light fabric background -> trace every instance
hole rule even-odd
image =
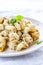
[[[14,15],[18,14],[21,14],[28,17],[36,19],[42,22],[43,24],[43,0],[0,0],[0,13],[3,14],[5,12],[10,12],[8,11],[13,12],[16,14]],[[18,57],[8,58],[0,58],[0,65],[10,65],[8,64],[13,65],[43,65],[43,47],[41,47],[41,48],[31,54],[26,55]],[[42,29],[42,31],[43,31],[43,30]]]

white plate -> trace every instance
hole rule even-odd
[[[7,49],[6,51],[2,52],[0,52],[0,57],[7,57],[18,56],[27,54],[31,53],[36,50],[37,50],[41,47],[43,46],[43,43],[39,44],[38,45],[36,44],[25,50],[18,52],[12,51],[14,50]],[[43,29],[42,31],[43,25],[43,24],[36,20],[29,18],[24,17],[27,19],[32,21],[38,28],[40,32],[40,39],[43,40],[42,34],[43,36]]]

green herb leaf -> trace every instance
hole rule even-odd
[[[25,18],[21,15],[16,15],[18,16],[15,16],[16,21],[21,21],[21,19]]]
[[[41,41],[38,41],[35,43],[39,44],[43,42],[42,39]]]
[[[10,23],[13,24],[17,21],[13,18],[11,18]]]

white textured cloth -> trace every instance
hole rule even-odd
[[[13,65],[43,65],[43,47],[39,49],[31,54],[26,55],[22,56],[15,57],[9,58],[0,58],[0,61],[1,65],[10,65],[8,64]],[[1,62],[2,62],[2,63],[1,64]]]
[[[21,0],[22,1],[18,0],[13,1],[15,0],[0,0],[0,12],[1,14],[0,15],[4,15],[3,14],[7,12],[5,11],[9,12],[10,10],[9,16],[11,14],[12,15],[11,11],[12,13],[12,10],[15,15],[17,14],[21,14],[27,17],[28,17],[39,20],[40,21],[43,23],[43,0]],[[43,47],[41,47],[41,48],[34,52],[33,53],[22,56],[15,57],[9,58],[0,58],[0,65],[43,65]],[[23,2],[25,1],[25,3]],[[36,6],[36,4],[37,4],[37,5]]]

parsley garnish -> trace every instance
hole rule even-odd
[[[35,43],[39,44],[43,42],[42,39],[41,41],[38,41]]]

